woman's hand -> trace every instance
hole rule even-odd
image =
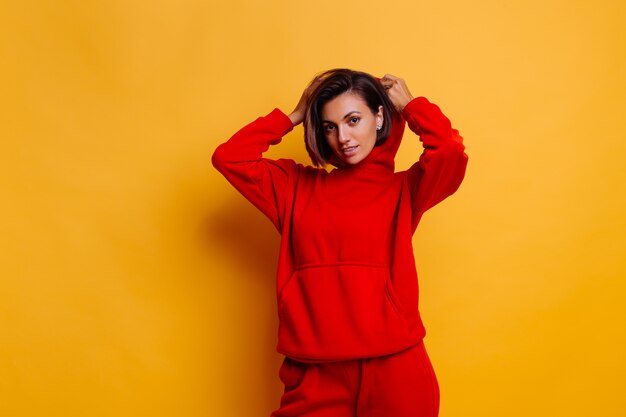
[[[289,116],[292,123],[295,126],[299,124],[303,121],[306,111],[309,99],[312,93],[322,80],[318,75],[311,83],[303,92],[301,97],[298,103],[293,111]]]
[[[386,73],[380,81],[388,96],[398,112],[402,112],[405,106],[414,98],[411,94],[404,80],[398,77]]]

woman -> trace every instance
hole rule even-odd
[[[366,73],[344,69],[333,69],[318,75],[304,91],[294,111],[287,115],[277,108],[247,125],[216,149],[212,159],[214,166],[249,200],[271,220],[281,234],[276,291],[279,319],[277,351],[285,356],[278,374],[285,387],[278,409],[271,413],[273,417],[307,416],[415,417],[438,416],[439,388],[423,343],[425,332],[418,309],[418,286],[412,246],[412,235],[425,211],[456,191],[464,176],[468,158],[461,137],[438,107],[423,97],[414,98],[403,80],[390,74],[378,79]],[[306,166],[287,159],[272,160],[261,157],[270,145],[275,145],[299,123],[304,123],[305,144],[314,166]],[[394,172],[394,158],[404,132],[405,122],[424,144],[420,158],[406,171]],[[323,168],[328,162],[336,167],[329,171]]]

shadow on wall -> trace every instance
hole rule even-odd
[[[204,220],[204,237],[214,247],[218,241],[220,262],[227,270],[232,267],[232,278],[238,281],[231,285],[243,288],[249,284],[264,290],[259,295],[260,303],[246,307],[246,311],[239,315],[243,322],[232,322],[233,326],[237,326],[242,339],[250,335],[249,345],[255,348],[244,349],[237,347],[237,351],[246,353],[246,357],[228,358],[234,365],[223,378],[213,374],[222,381],[231,381],[232,385],[226,389],[237,398],[254,398],[260,401],[242,401],[230,404],[235,415],[249,415],[261,412],[267,414],[276,407],[283,390],[277,375],[280,363],[276,349],[278,320],[275,297],[275,277],[280,235],[269,220],[250,203],[239,195],[224,202]],[[267,304],[275,306],[267,312]]]
[[[220,242],[222,252],[228,256],[227,263],[233,263],[238,268],[244,268],[245,276],[257,280],[267,280],[268,285],[274,286],[280,235],[269,220],[250,203],[241,197],[228,201],[206,219],[207,238],[211,243]]]

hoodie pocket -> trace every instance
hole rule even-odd
[[[278,302],[279,322],[279,333],[278,352],[297,358],[325,360],[341,360],[360,357],[377,356],[394,352],[406,346],[408,335],[401,307],[391,285],[388,267],[383,265],[356,263],[340,263],[342,264],[305,266],[296,270],[279,295]]]

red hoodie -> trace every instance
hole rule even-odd
[[[418,309],[418,284],[412,245],[412,236],[424,212],[456,191],[464,177],[468,158],[460,135],[440,109],[423,97],[417,97],[408,103],[401,113],[393,113],[391,134],[385,143],[377,147],[357,165],[336,167],[329,172],[286,159],[273,160],[261,157],[270,145],[277,144],[294,127],[287,115],[277,108],[245,126],[214,151],[212,162],[228,181],[269,218],[281,234],[276,286],[279,320],[277,352],[303,362],[320,362],[372,357],[395,353],[419,343],[426,333]],[[406,171],[394,172],[394,159],[404,132],[406,119],[411,130],[419,136],[424,148],[419,160]]]

